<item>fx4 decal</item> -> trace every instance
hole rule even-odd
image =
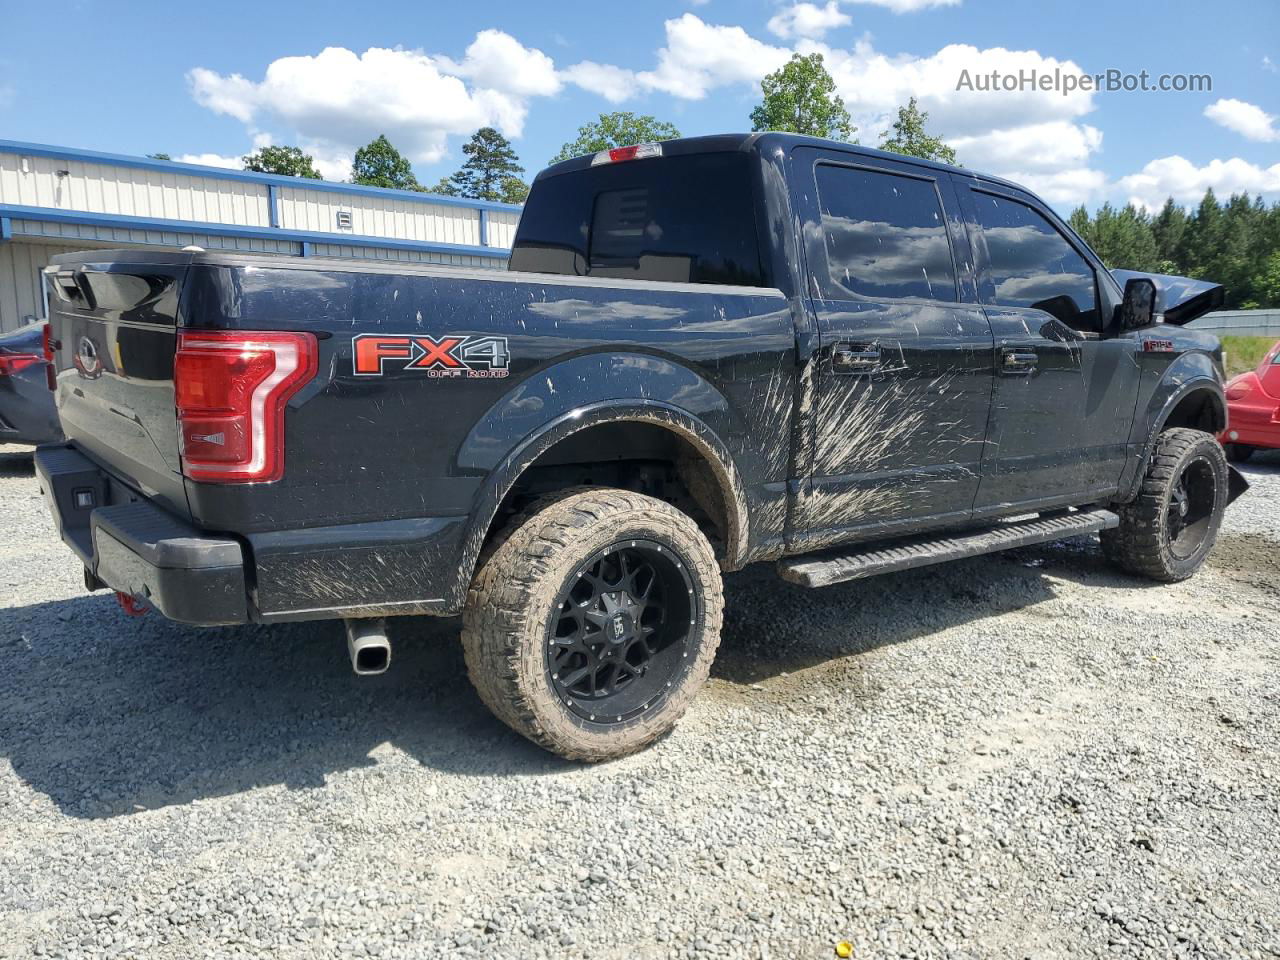
[[[502,378],[508,376],[510,356],[506,337],[449,335],[438,338],[422,335],[359,334],[352,337],[353,371],[356,376],[380,376],[386,373],[386,364],[396,364],[400,370],[424,371],[430,378]]]

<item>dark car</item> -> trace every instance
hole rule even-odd
[[[1080,238],[1035,195],[1007,180],[848,144],[775,133],[697,138],[611,150],[557,164],[537,176],[517,230],[509,271],[209,252],[98,251],[57,257],[49,270],[60,418],[69,443],[37,451],[36,468],[62,537],[83,561],[90,587],[108,586],[183,623],[229,624],[344,618],[355,671],[380,673],[391,659],[384,618],[404,614],[461,615],[467,669],[482,699],[512,728],[563,756],[596,761],[638,750],[672,727],[710,672],[725,606],[721,572],[772,561],[783,578],[811,587],[1080,534],[1100,534],[1104,554],[1123,570],[1169,583],[1194,575],[1213,546],[1226,504],[1245,487],[1214,436],[1227,425],[1219,341],[1181,326],[1218,299],[1211,291],[1187,307],[1180,284],[1139,275],[1119,282]]]
[[[47,321],[27,325],[0,338],[0,443],[38,444],[51,443],[63,439],[55,406],[52,384]]]

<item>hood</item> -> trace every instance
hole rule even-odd
[[[1225,288],[1219,284],[1186,277],[1117,269],[1110,271],[1122,288],[1130,278],[1146,278],[1152,280],[1156,287],[1155,313],[1162,314],[1165,323],[1182,326],[1222,306],[1225,299]]]

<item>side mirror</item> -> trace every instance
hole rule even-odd
[[[1124,289],[1123,301],[1119,309],[1121,330],[1132,330],[1150,326],[1155,323],[1155,306],[1157,290],[1154,280],[1136,277],[1128,280]]]

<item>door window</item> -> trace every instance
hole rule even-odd
[[[882,171],[820,163],[816,173],[829,280],[836,287],[833,296],[852,294],[876,300],[914,298],[954,302],[957,298],[955,270],[941,202],[934,181]]]
[[[1091,266],[1048,219],[1028,205],[1006,198],[974,191],[973,196],[988,255],[987,276],[984,286],[984,301],[998,305],[1041,309],[1079,332],[1101,332],[1095,275]]]

